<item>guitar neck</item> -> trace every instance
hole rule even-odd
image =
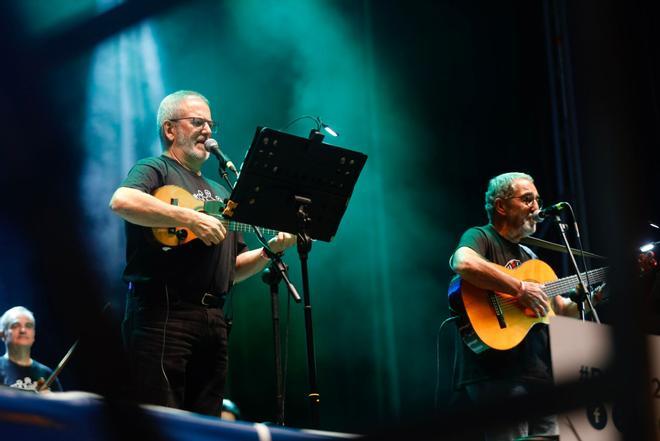
[[[252,225],[242,223],[225,219],[221,219],[222,224],[224,225],[226,229],[230,231],[241,232],[252,232],[253,230]],[[278,234],[278,231],[259,227],[257,227],[263,234],[270,235],[274,235]]]
[[[220,220],[227,230],[238,232],[252,232],[253,229],[252,225],[230,220],[226,218],[221,214],[222,210],[216,201],[204,202],[204,212]],[[262,234],[271,235],[277,235],[279,231],[258,227]]]
[[[544,285],[544,290],[549,297],[565,294],[576,288],[579,282],[578,277],[574,275],[551,282]],[[588,284],[592,284],[599,283],[605,279],[607,267],[605,267],[581,273],[581,277],[584,282]]]

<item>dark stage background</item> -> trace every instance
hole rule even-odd
[[[447,314],[448,259],[462,230],[486,222],[482,197],[489,178],[506,170],[531,173],[545,202],[570,201],[576,207],[586,245],[592,252],[631,257],[644,241],[660,239],[647,222],[659,222],[657,187],[659,100],[658,7],[649,3],[530,1],[508,2],[468,1],[224,1],[115,3],[110,1],[32,0],[8,4],[2,45],[9,63],[0,80],[5,159],[0,170],[7,198],[0,219],[0,310],[21,304],[36,312],[38,326],[34,357],[52,367],[80,335],[84,343],[61,377],[64,387],[114,394],[125,381],[116,335],[123,306],[123,225],[106,207],[112,193],[136,159],[159,153],[155,123],[156,106],[164,95],[181,88],[198,90],[210,99],[223,150],[240,163],[257,125],[279,128],[302,114],[318,115],[340,132],[341,137],[325,141],[370,155],[338,234],[332,243],[316,242],[309,258],[321,405],[321,427],[326,429],[363,432],[388,424],[424,420],[433,414],[435,395],[440,403],[451,402],[452,328],[436,333]],[[250,421],[274,419],[274,376],[269,291],[256,277],[235,287],[230,304],[235,321],[231,336],[228,393]],[[309,423],[302,306],[290,304],[286,421],[301,428]],[[539,252],[563,276],[567,270],[560,256]],[[300,284],[299,266],[294,252],[286,253],[294,282]],[[541,224],[537,237],[558,241],[553,225]],[[287,130],[304,136],[312,126],[303,120]],[[97,313],[106,301],[112,302],[111,319]],[[204,172],[217,179],[214,161],[210,159]],[[289,306],[282,291],[282,317]]]

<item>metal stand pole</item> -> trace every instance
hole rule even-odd
[[[303,197],[295,196],[295,200],[300,204],[297,215],[299,220],[300,228],[297,238],[297,247],[301,263],[301,270],[303,285],[303,296],[307,351],[307,356],[309,383],[310,390],[308,396],[310,403],[311,418],[313,427],[318,428],[320,423],[320,395],[317,388],[317,379],[316,362],[313,337],[312,312],[310,297],[308,269],[308,255],[311,250],[312,242],[311,238],[307,235],[308,227],[311,220],[308,213],[308,207],[312,201]]]
[[[276,416],[275,420],[277,425],[284,425],[284,404],[282,359],[279,306],[279,297],[278,288],[281,277],[278,271],[272,268],[266,268],[262,273],[262,280],[270,286],[274,347],[274,356],[276,379]]]

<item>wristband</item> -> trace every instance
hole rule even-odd
[[[272,260],[271,258],[266,251],[267,250],[263,247],[261,248],[260,257],[261,257],[266,260]],[[276,252],[278,253],[272,253],[278,257],[280,257],[285,253],[281,252]]]

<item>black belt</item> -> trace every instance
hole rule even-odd
[[[225,296],[214,294],[207,292],[198,295],[182,294],[187,291],[180,289],[174,285],[167,284],[167,293],[171,304],[177,301],[190,304],[210,308],[222,308],[224,305]],[[163,303],[165,300],[165,284],[129,283],[129,290],[137,296],[141,298],[148,303]]]
[[[224,297],[218,296],[208,293],[204,293],[200,301],[201,305],[212,308],[222,308],[224,304]]]

